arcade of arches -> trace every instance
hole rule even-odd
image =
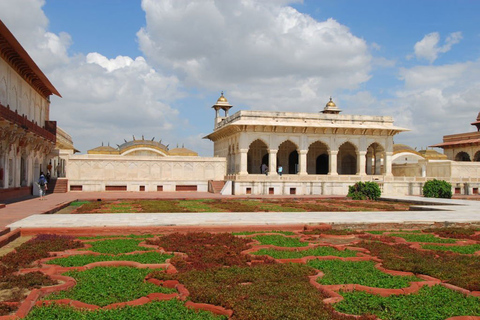
[[[381,175],[386,174],[386,169],[384,165],[386,156],[385,149],[378,143],[373,143],[368,146],[367,151],[359,152],[357,146],[350,142],[345,142],[336,150],[331,150],[328,145],[320,141],[316,141],[308,146],[308,150],[300,150],[296,144],[289,140],[284,141],[278,145],[278,149],[270,149],[266,143],[261,139],[257,139],[249,145],[247,156],[247,174],[262,174],[262,165],[267,165],[269,174],[275,174],[281,165],[283,169],[283,174],[333,175],[354,175],[358,174],[363,175]],[[235,162],[235,154],[230,154],[228,158],[230,162]],[[232,172],[236,166],[228,166]]]

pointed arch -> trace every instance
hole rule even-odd
[[[327,144],[321,141],[316,141],[309,145],[307,156],[307,174],[328,174],[329,170],[329,158],[328,154],[329,152],[329,148]]]
[[[352,142],[346,141],[340,146],[339,151],[337,157],[337,170],[338,174],[343,175],[353,175],[357,173],[357,147]]]
[[[297,174],[298,172],[299,157],[298,154],[298,146],[290,140],[286,140],[279,145],[277,156],[277,166],[281,165],[284,169],[284,174]]]
[[[377,142],[374,142],[368,146],[366,156],[365,154],[366,159],[365,164],[366,162],[366,171],[365,171],[367,175],[380,175],[384,173],[385,160],[386,156],[385,149],[382,145]]]
[[[261,166],[265,163],[268,167],[268,148],[266,143],[261,139],[257,139],[251,143],[248,150],[247,157],[247,172],[250,174],[261,174]]]
[[[480,151],[477,151],[474,156],[474,160],[472,160],[476,162],[480,161]]]
[[[470,156],[467,152],[461,151],[462,152],[458,152],[455,157],[455,161],[471,161]]]

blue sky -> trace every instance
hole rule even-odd
[[[7,0],[0,3],[0,17],[44,71],[64,98],[52,98],[51,115],[61,127],[72,135],[76,147],[84,152],[103,143],[120,144],[132,135],[160,139],[171,147],[184,144],[204,155],[212,155],[212,142],[200,139],[212,130],[214,111],[210,109],[223,89],[235,112],[241,109],[315,112],[322,110],[330,94],[345,114],[389,115],[394,117],[395,124],[412,130],[395,137],[395,142],[422,148],[440,142],[443,135],[474,130],[469,124],[479,113],[480,87],[480,1],[413,0],[391,1],[380,0],[272,1],[201,0],[197,1],[143,0],[83,0]]]

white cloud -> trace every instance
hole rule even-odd
[[[420,41],[414,45],[414,52],[417,59],[423,59],[427,60],[432,64],[438,57],[439,53],[444,53],[450,51],[453,45],[459,43],[462,38],[462,33],[458,32],[450,33],[447,37],[443,46],[439,47],[440,36],[438,32],[434,32],[427,35]]]
[[[162,1],[142,0],[142,8],[146,11],[147,26],[138,33],[139,44],[148,59],[160,67],[172,69],[188,85],[216,91],[226,90],[229,99],[259,109],[300,109],[312,111],[312,105],[321,103],[337,90],[354,89],[370,78],[371,57],[365,41],[353,35],[347,27],[332,19],[320,22],[285,5],[287,1],[206,1],[166,0]]]
[[[122,143],[124,138],[130,140],[133,133],[138,137],[142,135],[149,138],[162,139],[167,145],[171,139],[178,139],[177,125],[181,127],[188,125],[187,121],[179,119],[177,110],[170,106],[172,102],[184,96],[181,84],[176,76],[166,76],[154,68],[142,57],[133,58],[124,56],[108,59],[100,53],[94,52],[83,55],[69,56],[67,51],[72,39],[67,33],[54,34],[48,31],[48,20],[42,10],[45,1],[33,0],[16,0],[14,4],[5,5],[6,1],[0,2],[0,17],[62,95],[63,99],[53,96],[50,111],[50,118],[57,121],[59,126],[66,130],[73,137],[76,148],[84,152],[101,144],[110,142],[113,147],[117,143]],[[29,8],[29,13],[25,15],[25,8]]]
[[[476,129],[469,124],[475,120],[479,111],[478,104],[480,97],[480,60],[439,66],[417,66],[410,69],[401,69],[401,76],[405,83],[405,87],[397,92],[396,99],[388,102],[387,112],[395,117],[397,124],[412,129],[410,134],[401,134],[398,139],[413,146],[424,147],[441,142],[443,135],[472,131]]]

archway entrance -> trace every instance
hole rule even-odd
[[[297,150],[298,148],[294,143],[288,140],[280,144],[277,156],[277,166],[281,165],[284,169],[284,174],[296,174],[298,171],[298,167],[299,159]]]
[[[357,159],[356,148],[351,142],[346,142],[340,146],[337,158],[338,168],[337,172],[341,175],[353,175],[357,173]]]
[[[268,155],[269,157],[267,145],[261,140],[258,139],[250,144],[248,153],[247,154],[247,172],[250,174],[261,174],[261,168],[262,164],[266,164],[268,167]]]
[[[384,173],[385,154],[385,150],[380,144],[376,143],[372,143],[367,149],[366,158],[366,174],[371,175],[380,175]]]
[[[455,161],[471,161],[470,158],[469,154],[465,152],[461,151],[463,152],[456,153],[458,154],[455,157]]]
[[[474,160],[476,162],[480,161],[480,151],[479,151],[475,153]]]
[[[308,150],[307,157],[307,174],[328,174],[329,170],[329,162],[328,149],[327,145],[319,141],[316,141],[310,145]]]
[[[316,160],[316,174],[321,174],[325,175],[328,174],[329,170],[329,158],[328,154],[322,154],[318,156]]]

